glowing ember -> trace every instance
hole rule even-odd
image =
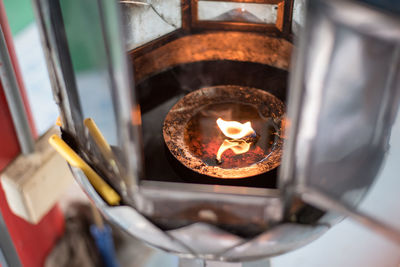
[[[225,136],[234,140],[225,139],[218,150],[217,154],[216,159],[220,164],[222,155],[226,150],[230,149],[236,154],[242,154],[248,152],[253,139],[249,139],[248,137],[255,137],[256,133],[253,129],[250,121],[243,124],[239,122],[235,121],[226,121],[220,118],[216,121],[219,128]],[[243,140],[246,138],[248,140]]]

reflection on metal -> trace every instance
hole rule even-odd
[[[180,0],[165,0],[161,1],[153,0],[145,2],[139,1],[123,0],[118,2],[124,4],[122,9],[123,14],[126,19],[125,31],[127,36],[127,45],[129,49],[142,45],[144,43],[152,40],[177,29],[181,27],[181,22],[179,17],[181,8],[180,5]]]
[[[400,245],[400,229],[394,228],[388,224],[373,217],[368,214],[356,210],[352,207],[343,203],[339,202],[335,199],[330,197],[326,194],[321,193],[317,190],[309,188],[299,189],[298,195],[299,193],[304,201],[322,209],[334,211],[342,215],[347,216],[372,230],[388,239],[393,241]]]
[[[217,228],[217,227],[203,223],[196,223],[191,225],[175,230],[168,231],[168,234],[177,240],[185,244],[198,254],[207,255],[221,254],[227,250],[237,246],[244,242],[245,240],[239,237]],[[218,240],[223,240],[223,242],[215,242]]]
[[[34,141],[20,92],[19,88],[14,71],[8,52],[7,46],[3,32],[0,26],[0,77],[9,108],[16,132],[22,153],[26,154],[34,152]]]
[[[72,170],[79,184],[83,187],[85,191],[102,213],[110,220],[134,236],[148,243],[156,246],[170,252],[191,253],[190,250],[169,236],[151,223],[141,214],[131,207],[127,206],[109,207],[98,194],[82,171],[79,169],[72,167]]]
[[[2,214],[0,212],[0,251],[1,255],[0,259],[0,263],[2,267],[22,267],[20,260],[15,248],[7,227],[4,221]]]
[[[102,30],[107,66],[110,78],[111,84],[108,89],[111,94],[111,104],[115,113],[116,129],[118,141],[116,145],[120,153],[117,164],[121,175],[123,185],[119,188],[128,203],[132,202],[133,195],[137,190],[138,178],[142,175],[143,169],[143,157],[141,153],[141,115],[136,94],[132,93],[133,89],[133,80],[131,74],[131,69],[126,56],[124,41],[124,37],[121,22],[120,10],[118,6],[111,1],[104,0],[98,2],[99,10],[100,26]],[[101,79],[101,72],[96,78]],[[131,153],[135,153],[135,157],[131,157]],[[71,14],[73,19],[75,15]],[[97,109],[94,114],[98,113]],[[92,44],[89,49],[95,44]]]
[[[291,24],[293,34],[297,36],[300,32],[302,28],[304,25],[306,6],[306,0],[294,0],[293,9],[292,26]]]
[[[167,19],[166,17],[161,14],[161,12],[156,9],[153,4],[145,2],[136,1],[130,0],[120,0],[119,2],[122,4],[131,4],[136,5],[149,6],[164,22],[175,28],[178,28],[178,25],[176,25],[172,22]]]
[[[397,242],[400,242],[400,235],[398,231],[370,216],[357,211],[356,207],[373,183],[388,151],[392,125],[399,107],[400,93],[400,18],[352,1],[330,1],[310,0],[308,4],[306,25],[304,30],[300,35],[300,44],[290,84],[290,94],[288,114],[291,125],[289,138],[284,148],[283,165],[281,176],[281,187],[284,192],[287,206],[294,195],[300,194],[304,201],[325,210],[333,210],[356,220]]]
[[[6,260],[4,254],[2,250],[0,250],[0,265],[4,267],[9,267],[9,265]]]
[[[103,214],[114,223],[145,242],[166,251],[175,253],[182,256],[191,258],[196,257],[208,260],[235,261],[249,261],[280,254],[292,250],[310,242],[325,232],[330,227],[327,225],[318,225],[281,224],[269,230],[255,238],[246,239],[226,232],[218,228],[207,223],[199,223],[169,231],[163,231],[156,226],[133,208],[128,206],[111,207],[106,204],[94,189],[82,171],[73,167],[72,170],[78,182]]]
[[[160,11],[159,11],[150,3],[146,3],[137,1],[123,0],[122,1],[118,1],[122,4],[127,4],[138,5],[149,6],[160,18],[161,19],[166,23],[170,25],[175,28],[178,28],[178,25],[176,25],[172,22],[170,21],[162,15]]]
[[[148,216],[164,217],[164,224],[172,223],[182,221],[184,226],[189,225],[188,220],[192,222],[196,222],[200,221],[212,224],[229,225],[238,232],[245,234],[250,232],[254,237],[254,232],[261,233],[267,229],[272,225],[282,220],[281,212],[282,208],[279,191],[275,189],[250,188],[230,186],[214,186],[197,184],[193,186],[189,184],[179,183],[172,183],[149,181],[144,181],[141,186],[140,195],[143,205],[138,205],[137,208],[140,212]],[[177,228],[173,223],[173,229]]]
[[[130,4],[139,5],[143,5],[147,6],[152,5],[146,2],[144,2],[129,0],[120,0],[119,2],[123,4]]]

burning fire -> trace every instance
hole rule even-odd
[[[220,118],[218,118],[216,122],[218,126],[225,136],[232,139],[240,139],[245,137],[251,135],[255,134],[255,132],[252,128],[251,123],[250,121],[243,124],[239,122],[235,121],[226,121]]]
[[[256,132],[253,129],[250,121],[243,124],[239,122],[235,121],[226,121],[220,118],[218,118],[216,122],[219,128],[225,136],[230,139],[225,139],[218,150],[216,158],[220,164],[222,155],[226,150],[230,149],[236,154],[242,154],[248,152],[250,148],[252,141],[244,140],[250,137],[256,136]]]
[[[217,157],[216,158],[218,162],[221,162],[221,158],[223,153],[227,150],[230,149],[236,154],[242,154],[247,152],[250,148],[250,143],[240,140],[228,141],[230,140],[225,139],[223,143],[221,145],[217,153]]]

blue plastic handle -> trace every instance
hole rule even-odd
[[[108,225],[104,225],[102,229],[98,227],[95,225],[91,225],[90,230],[91,233],[95,241],[97,247],[100,253],[104,263],[105,267],[119,267],[118,260],[117,262],[114,246],[112,235],[112,231],[110,227]]]

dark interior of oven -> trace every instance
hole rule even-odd
[[[142,120],[144,152],[144,173],[143,180],[188,183],[213,184],[266,188],[276,188],[277,176],[277,169],[256,176],[239,179],[219,179],[197,173],[187,168],[171,155],[163,140],[162,129],[164,120],[168,112],[175,103],[186,94],[206,86],[223,85],[233,85],[246,86],[261,89],[273,94],[285,103],[288,71],[259,63],[224,60],[216,61],[201,61],[179,65],[162,71],[148,77],[136,85],[142,114]]]

